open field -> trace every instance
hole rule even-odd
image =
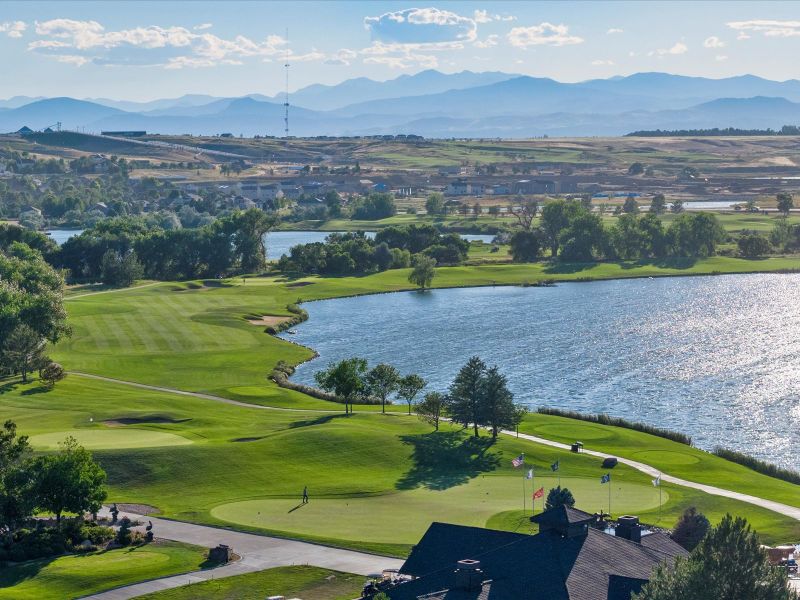
[[[254,573],[224,578],[142,596],[140,600],[262,600],[271,595],[295,596],[317,600],[349,600],[361,593],[364,577],[327,570],[309,566],[295,566],[274,568]]]
[[[145,546],[119,549],[82,555],[71,555],[26,562],[0,569],[0,600],[65,600],[76,598],[144,580],[198,570],[204,567],[206,549],[175,542],[159,541]]]

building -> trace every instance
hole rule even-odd
[[[513,188],[513,194],[555,194],[574,193],[578,191],[576,183],[572,181],[567,181],[560,179],[523,179],[515,182]]]
[[[664,533],[644,534],[636,517],[621,517],[614,536],[596,528],[597,516],[560,506],[530,518],[539,525],[539,534],[530,535],[440,523],[433,523],[407,559],[399,572],[412,580],[397,585],[388,591],[392,600],[480,600],[492,598],[522,600],[627,600],[648,581],[656,566],[688,553]]]
[[[284,194],[279,185],[272,183],[261,183],[256,180],[245,180],[239,186],[239,191],[241,195],[252,200],[260,203],[266,201],[272,202],[277,199],[282,198]]]

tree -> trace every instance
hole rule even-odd
[[[510,237],[510,252],[514,262],[533,262],[540,256],[541,248],[540,237],[537,232],[531,231],[517,231]]]
[[[523,199],[518,207],[512,204],[509,208],[510,213],[517,218],[518,223],[523,230],[524,231],[530,231],[534,220],[539,211],[539,205],[537,201],[530,199]]]
[[[771,251],[771,244],[767,237],[755,232],[742,232],[737,242],[738,247],[741,255],[748,258],[764,256]]]
[[[39,334],[26,324],[19,324],[11,333],[2,345],[2,364],[12,372],[21,374],[23,383],[28,383],[27,374],[36,369],[42,358],[45,346],[45,341]]]
[[[410,374],[399,379],[398,391],[398,395],[406,401],[408,405],[408,414],[411,415],[411,407],[414,400],[419,393],[425,386],[427,382],[423,378],[416,374]]]
[[[545,204],[541,211],[541,227],[545,238],[550,246],[552,259],[555,259],[558,253],[562,232],[569,226],[571,222],[579,213],[584,212],[582,208],[578,202],[561,200],[555,200]]]
[[[606,236],[601,216],[583,212],[572,220],[569,227],[561,233],[561,251],[560,258],[566,261],[581,262],[592,261],[596,255],[602,253],[606,242]]]
[[[483,410],[484,378],[486,367],[485,363],[478,357],[474,356],[462,367],[449,388],[449,410],[453,421],[460,424],[465,428],[473,425],[474,437],[479,437],[479,426],[483,425],[485,414]]]
[[[771,567],[756,535],[745,519],[726,515],[716,527],[712,528],[687,558],[678,558],[673,565],[661,563],[650,580],[635,597],[639,600],[795,600],[799,597],[788,585],[786,570]]]
[[[710,527],[709,520],[701,513],[697,511],[696,507],[692,506],[684,510],[677,523],[671,536],[673,540],[687,550],[691,551],[696,547],[709,531]]]
[[[704,212],[682,214],[676,218],[670,226],[667,233],[672,245],[672,250],[676,256],[697,257],[707,257],[715,254],[717,244],[725,240],[726,236],[725,231],[716,215]]]
[[[671,212],[677,214],[684,213],[684,203],[682,199],[676,198],[672,200],[671,207]]]
[[[0,430],[0,529],[10,529],[31,515],[33,508],[29,486],[29,478],[25,465],[30,453],[30,449],[27,436],[18,436],[16,425],[13,421],[7,419]]]
[[[653,196],[650,207],[650,212],[654,214],[659,215],[666,211],[666,199],[664,194],[659,193]]]
[[[117,287],[130,287],[137,279],[141,279],[143,275],[143,265],[139,262],[135,251],[131,251],[122,256],[110,248],[103,256],[101,264],[101,279],[104,284]]]
[[[66,377],[66,373],[63,367],[58,363],[54,362],[50,362],[42,368],[40,372],[40,377],[51,389],[58,382],[62,380]]]
[[[513,395],[507,387],[507,378],[500,373],[496,365],[487,370],[483,378],[482,387],[482,410],[483,414],[482,421],[492,427],[492,438],[496,440],[500,429],[514,427],[516,423],[516,413],[513,401]]]
[[[435,275],[436,260],[430,257],[423,255],[416,255],[413,260],[413,268],[408,278],[409,282],[416,285],[422,290],[430,286]]]
[[[337,363],[331,363],[326,370],[315,373],[315,380],[322,389],[333,393],[345,403],[345,413],[352,413],[352,404],[366,392],[367,388],[366,382],[364,377],[367,370],[367,361],[361,358],[353,358],[345,359]]]
[[[573,494],[569,489],[565,487],[558,486],[550,489],[547,496],[545,504],[545,509],[548,510],[552,508],[556,508],[561,506],[565,506],[570,508],[574,507],[575,501]]]
[[[438,192],[435,192],[428,195],[425,205],[427,214],[430,215],[439,215],[443,213],[444,207],[444,195]]]
[[[628,196],[625,200],[622,209],[623,212],[627,214],[635,214],[639,213],[639,205],[636,199],[632,196]]]
[[[791,194],[787,193],[779,193],[776,197],[777,201],[777,205],[778,211],[782,213],[786,218],[793,207],[793,198]]]
[[[478,219],[482,212],[482,209],[480,204],[476,202],[473,206],[473,215],[474,219]]]
[[[93,459],[91,453],[79,445],[76,439],[70,436],[61,444],[59,453],[37,457],[32,464],[33,482],[33,495],[37,508],[43,511],[54,513],[58,524],[64,512],[81,513],[85,512],[96,513],[100,508],[107,495],[105,489],[106,473]]]
[[[442,417],[446,415],[448,399],[445,395],[438,392],[428,392],[422,401],[416,405],[416,411],[420,419],[434,426],[435,431],[439,431],[439,425]]]
[[[400,376],[396,368],[388,364],[382,363],[377,365],[366,374],[366,382],[370,393],[381,399],[382,412],[385,413],[385,406],[388,396],[397,390],[400,380]]]

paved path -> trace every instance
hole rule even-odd
[[[366,575],[380,572],[384,569],[397,569],[403,564],[402,560],[302,542],[247,533],[121,512],[120,515],[145,522],[152,521],[153,531],[157,537],[211,548],[221,543],[228,544],[242,559],[221,567],[139,583],[84,597],[93,600],[125,600],[145,594],[207,580],[223,578],[280,566],[311,565],[344,572]],[[108,514],[106,509],[102,514]]]
[[[709,494],[737,500],[758,506],[795,519],[800,521],[800,508],[761,498],[708,485],[682,479],[666,474],[651,466],[640,462],[606,453],[584,449],[582,453],[602,458],[609,457],[614,457],[621,463],[631,467],[654,478],[660,476],[662,481],[702,491]],[[565,444],[539,437],[520,433],[519,437],[526,440],[561,449],[570,450],[570,445]],[[502,431],[506,435],[517,436],[514,431]]]
[[[101,294],[116,293],[128,291],[133,291],[158,285],[164,282],[160,281],[123,288],[116,288],[83,293],[73,295],[64,297],[64,301],[87,297]]]

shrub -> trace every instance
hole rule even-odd
[[[624,418],[614,417],[604,414],[600,414],[592,415],[573,411],[547,407],[538,407],[537,412],[541,414],[557,416],[579,420],[606,425],[621,427],[638,431],[692,446],[692,438],[686,434],[637,422],[630,421]]]
[[[122,546],[127,546],[131,544],[133,537],[133,533],[131,530],[131,520],[127,517],[123,517],[120,521],[120,527],[116,535],[116,542]]]
[[[763,474],[792,483],[800,485],[800,472],[793,470],[779,467],[771,463],[756,458],[746,454],[720,447],[716,447],[713,451],[713,454],[746,467]]]

